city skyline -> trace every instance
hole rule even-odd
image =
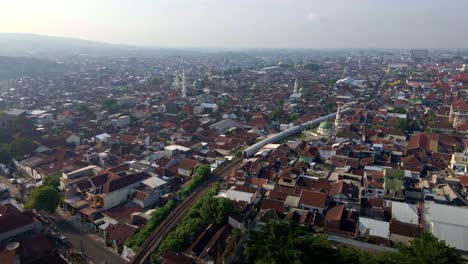
[[[399,1],[309,1],[299,0],[217,1],[209,0],[191,1],[187,0],[171,1],[164,0],[156,1],[141,0],[67,1],[47,0],[39,2],[23,0],[3,4],[3,13],[0,17],[0,32],[24,33],[75,38],[108,43],[141,46],[192,48],[336,48],[468,48],[468,37],[463,35],[463,25],[468,24],[468,18],[459,10],[465,10],[468,6],[466,1],[451,1],[450,5],[437,1],[424,1],[418,0],[409,2]]]

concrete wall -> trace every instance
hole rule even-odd
[[[126,187],[103,195],[104,199],[104,202],[103,209],[109,209],[118,205],[128,200],[128,197],[131,192],[132,189],[140,185],[140,181],[131,185],[127,186]]]

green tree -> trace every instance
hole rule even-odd
[[[407,119],[398,119],[398,120],[394,127],[401,130],[405,131],[409,129],[409,123]]]
[[[394,110],[395,113],[402,114],[406,114],[407,112],[405,108],[401,107],[395,107]]]
[[[52,213],[54,213],[61,200],[61,196],[58,190],[52,186],[48,185],[43,185],[32,190],[30,195],[25,205],[26,208],[31,209],[37,209],[46,211]]]
[[[112,99],[114,98],[110,98],[105,100],[104,99],[102,106],[103,109],[106,110],[111,113],[115,113],[120,111],[120,107],[117,101],[118,100]]]
[[[147,239],[151,234],[157,227],[170,213],[177,205],[173,200],[169,200],[163,207],[158,209],[152,213],[150,218],[142,229],[139,229],[137,233],[132,236],[126,241],[126,245],[131,248],[136,252]]]
[[[13,157],[18,160],[18,159],[22,159],[25,155],[29,155],[30,154],[36,149],[37,145],[32,140],[25,138],[18,138],[13,141],[13,142],[9,144],[9,150],[12,156]]]
[[[77,110],[80,112],[86,113],[90,113],[91,111],[88,105],[86,104],[80,104],[79,106],[78,104]]]
[[[291,123],[297,120],[298,117],[296,113],[291,114],[288,118],[288,122]]]
[[[200,208],[199,213],[202,219],[207,222],[213,222],[216,224],[223,224],[227,220],[225,216],[231,211],[232,207],[232,202],[224,198],[209,198]]]
[[[304,68],[311,71],[317,71],[321,69],[321,66],[319,64],[313,63],[308,63],[304,65]]]
[[[156,77],[152,77],[148,79],[148,84],[151,85],[158,86],[164,83],[162,79]]]
[[[399,263],[408,264],[418,263],[423,264],[427,263],[430,264],[441,264],[448,263],[452,264],[465,263],[462,257],[457,252],[454,248],[447,246],[444,241],[440,241],[430,233],[425,233],[418,239],[412,240],[409,246],[399,245],[399,253],[396,257]]]
[[[211,169],[209,165],[205,164],[201,164],[203,165],[198,166],[196,173],[199,175],[201,175],[203,177],[207,176],[211,173]]]
[[[274,121],[281,121],[286,119],[287,115],[283,109],[279,108],[277,108],[270,113],[269,118]]]
[[[9,149],[8,145],[0,145],[0,164],[9,164],[10,162],[12,157],[10,152]]]
[[[307,233],[304,228],[292,222],[279,222],[271,221],[261,227],[259,231],[251,231],[247,240],[247,247],[244,253],[246,258],[246,263],[270,263],[274,264],[287,263],[335,263],[334,250],[330,245],[328,241],[319,235],[313,236]]]
[[[58,175],[54,175],[46,177],[43,180],[43,185],[55,187],[53,188],[57,189],[60,185],[60,176]]]

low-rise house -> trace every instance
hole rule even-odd
[[[316,191],[303,190],[300,196],[299,202],[298,204],[299,208],[305,209],[310,211],[311,212],[312,212],[316,211],[323,215],[326,208],[327,200],[327,195],[326,193],[314,192]]]
[[[392,201],[388,201],[387,204],[389,204],[391,208],[391,212],[392,218],[400,222],[418,225],[420,222],[420,216],[419,209],[417,205],[402,202]]]
[[[108,171],[101,174],[76,184],[79,189],[85,192],[86,200],[89,204],[91,209],[82,209],[88,213],[92,211],[109,209],[127,201],[134,188],[141,186],[141,182],[149,178],[150,175],[143,173],[137,173],[128,175],[120,176],[114,173]],[[87,213],[86,216],[90,216]],[[81,195],[83,195],[82,191]]]
[[[385,192],[384,185],[384,181],[383,172],[379,171],[366,171],[364,176],[365,176],[366,191],[364,192],[363,196],[366,197],[384,197]]]
[[[131,195],[133,201],[137,204],[144,208],[151,207],[158,203],[161,197],[166,194],[170,192],[170,184],[162,179],[156,176],[152,176],[142,182],[142,186],[137,187]]]
[[[67,144],[73,144],[75,146],[79,146],[81,144],[81,140],[80,136],[77,135],[73,133],[71,133],[71,134],[67,136],[65,140]]]
[[[231,119],[225,119],[209,126],[210,129],[213,129],[217,131],[218,133],[223,134],[236,128],[237,126],[237,122]]]
[[[110,226],[106,229],[107,237],[106,235],[106,240],[110,242],[115,250],[118,251],[118,248],[123,247],[125,243],[138,229],[134,226],[133,226],[126,224],[117,224],[115,225],[108,225]]]
[[[403,170],[386,168],[384,171],[384,178],[385,198],[395,200],[404,200],[404,194],[405,186],[403,181],[405,177],[405,171]]]
[[[200,262],[204,264],[209,264],[220,263],[224,262],[223,254],[229,242],[228,239],[232,231],[232,227],[228,225],[225,225],[219,229],[211,238],[205,247],[203,251],[199,256]]]
[[[36,218],[34,213],[30,211],[22,211],[14,205],[10,203],[0,205],[0,244],[8,244],[9,242],[16,241],[19,239],[28,237],[39,232],[42,228],[41,222]]]
[[[399,243],[408,244],[413,240],[418,238],[422,235],[423,231],[423,229],[418,225],[400,222],[395,220],[394,220],[390,222],[389,231],[390,229],[390,240],[395,243]]]
[[[361,193],[360,188],[352,184],[346,182],[341,180],[333,184],[332,184],[328,193],[329,199],[333,202],[339,204],[345,204],[349,207],[355,208],[359,210],[361,198]]]
[[[449,122],[455,127],[457,127],[465,122],[468,122],[468,103],[458,102],[451,105],[449,116]]]
[[[20,161],[21,162],[16,162],[16,166],[28,176],[34,179],[39,180],[42,178],[40,173],[37,170],[38,167],[42,165],[47,164],[53,161],[55,157],[39,154],[35,154],[35,155],[28,158]]]
[[[235,185],[228,189],[225,195],[225,197],[231,200],[236,201],[242,201],[248,203],[254,203],[258,202],[259,194],[259,189],[251,187],[239,185]]]
[[[103,134],[96,135],[94,138],[95,141],[99,143],[106,143],[111,137],[112,136],[106,133],[101,133]]]
[[[60,179],[60,189],[63,190],[67,190],[73,183],[98,175],[98,174],[101,170],[101,168],[95,165],[91,165],[73,171],[69,171],[65,170],[62,172],[62,176]]]
[[[131,124],[131,120],[130,116],[126,115],[115,118],[111,119],[111,124],[115,127],[120,128],[125,127]]]
[[[342,204],[329,209],[327,213],[326,213],[324,225],[325,227],[325,232],[336,235],[354,238],[357,236],[358,228],[358,215],[355,211],[346,209],[344,204]]]
[[[164,147],[164,153],[165,157],[170,158],[171,158],[176,155],[180,154],[181,155],[188,155],[191,149],[183,146],[177,145],[173,144],[175,145],[171,145]]]
[[[450,166],[449,168],[453,170],[457,175],[467,175],[468,173],[468,152],[463,152],[465,153],[454,153],[452,154],[452,158],[450,162]]]
[[[196,160],[193,159],[183,158],[180,162],[177,167],[177,171],[179,175],[181,175],[185,177],[191,177],[193,173],[194,173],[196,168],[199,164]]]
[[[389,239],[390,231],[390,223],[386,221],[379,220],[365,217],[360,217],[359,220],[359,236],[362,237],[367,238],[376,237],[385,239]]]
[[[381,197],[375,196],[366,199],[362,199],[361,206],[360,215],[371,218],[376,219],[383,220],[387,218],[389,218],[389,212],[390,208],[385,206],[385,202],[383,198]]]

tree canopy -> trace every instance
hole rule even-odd
[[[223,224],[227,220],[225,216],[230,212],[232,207],[232,203],[228,200],[226,199],[221,198],[217,199],[207,199],[207,200],[200,208],[200,213],[199,211],[201,218],[205,221],[211,221],[217,224]]]
[[[25,138],[17,138],[11,143],[10,143],[8,148],[11,155],[13,157],[16,159],[22,159],[25,155],[29,155],[30,154],[36,149],[37,145],[32,140]]]
[[[173,200],[168,201],[163,207],[158,209],[152,213],[150,218],[147,222],[144,227],[138,230],[138,232],[133,235],[126,241],[126,245],[131,248],[136,252],[141,246],[148,238],[151,234],[157,227],[170,213],[177,205]]]
[[[313,235],[300,226],[292,222],[280,222],[270,221],[264,225],[257,231],[251,231],[247,240],[246,247],[244,253],[247,263],[269,263],[273,264],[280,263],[342,263],[377,264],[394,264],[401,263],[406,264],[415,263],[426,264],[465,263],[455,249],[448,246],[443,242],[438,241],[434,236],[428,233],[423,234],[419,239],[415,239],[408,245],[399,244],[397,253],[385,253],[377,255],[355,249],[342,246],[336,248],[331,246],[330,242],[320,235]]]
[[[395,128],[405,131],[407,131],[409,128],[409,121],[406,119],[398,119],[397,123],[395,124]]]
[[[311,71],[317,71],[321,69],[321,66],[319,64],[313,63],[308,63],[304,65],[304,68]]]
[[[455,249],[446,245],[445,241],[440,241],[430,233],[425,233],[418,239],[412,240],[409,246],[399,245],[399,254],[396,256],[399,263],[407,264],[414,263],[428,263],[432,264],[455,263],[465,263],[461,256],[455,251]]]
[[[61,200],[61,196],[58,190],[52,186],[48,185],[43,185],[32,190],[26,203],[25,207],[29,209],[37,209],[46,211],[52,213],[54,213]]]
[[[60,185],[60,176],[58,175],[52,175],[54,176],[50,176],[43,178],[43,185],[55,187],[53,188],[57,189]]]
[[[103,101],[102,108],[105,110],[109,111],[111,113],[115,113],[120,111],[120,107],[117,101],[117,100],[110,98]]]
[[[0,164],[6,164],[10,163],[11,159],[11,153],[9,151],[8,145],[0,145]]]
[[[203,164],[199,166],[198,167],[196,172],[199,176],[200,175],[204,177],[209,175],[211,171],[211,169],[209,165]]]

